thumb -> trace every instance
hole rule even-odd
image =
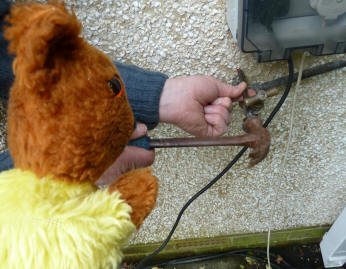
[[[234,86],[218,81],[218,84],[219,96],[232,98],[231,99],[233,100],[236,99],[241,96],[241,95],[247,87],[247,85],[245,82],[241,82],[241,83],[235,86]]]
[[[145,124],[139,123],[136,126],[136,128],[132,134],[130,138],[130,140],[132,140],[145,136],[147,133],[147,126]]]
[[[155,152],[152,150],[146,150],[141,148],[130,146],[126,146],[123,152],[116,160],[103,174],[95,183],[98,186],[104,186],[112,184],[120,175],[137,168],[149,166],[154,162],[155,156]]]

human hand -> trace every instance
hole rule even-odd
[[[159,113],[160,121],[174,124],[193,135],[200,136],[219,136],[223,134],[227,131],[227,127],[231,121],[232,102],[241,101],[243,92],[247,86],[245,81],[236,86],[232,86],[224,83],[215,78],[210,76],[196,75],[197,76],[182,77],[167,79],[162,92],[159,107]],[[249,95],[253,95],[252,91]]]
[[[148,150],[141,148],[133,146],[126,146],[124,150],[121,154],[116,160],[104,173],[99,180],[94,183],[98,186],[103,186],[112,184],[121,175],[131,170],[151,165],[154,161],[155,155],[154,150]],[[147,135],[147,129],[146,125],[142,124],[137,124],[136,128],[132,135],[130,139],[133,140],[141,137]]]

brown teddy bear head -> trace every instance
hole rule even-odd
[[[123,82],[113,62],[103,53],[90,45],[80,36],[81,26],[74,14],[70,14],[62,3],[54,2],[47,5],[43,5],[35,3],[17,4],[12,7],[11,16],[7,18],[9,25],[5,30],[5,37],[10,41],[9,52],[16,55],[13,66],[15,81],[11,90],[8,113],[8,143],[16,168],[33,171],[39,178],[52,173],[57,179],[76,182],[83,181],[96,181],[105,170],[113,163],[127,143],[133,130],[134,120],[126,95]]]

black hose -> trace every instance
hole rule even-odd
[[[177,218],[169,234],[165,240],[160,247],[151,254],[143,259],[136,267],[136,269],[143,269],[146,263],[164,249],[167,244],[171,238],[176,229],[183,214],[190,204],[195,200],[218,181],[240,158],[245,152],[249,148],[245,145],[240,151],[228,165],[211,181],[204,187],[189,199],[187,203],[183,207],[179,213]],[[288,60],[289,74],[288,80],[285,91],[277,104],[263,125],[266,128],[280,108],[286,99],[289,93],[293,80],[294,71],[294,67],[291,55]]]
[[[301,80],[308,78],[338,69],[346,66],[346,60],[339,60],[335,61],[320,65],[307,69],[303,71]],[[288,76],[283,77],[279,78],[269,81],[263,83],[259,82],[253,84],[247,87],[253,89],[257,92],[260,90],[267,90],[272,88],[279,87],[285,85],[287,85],[288,81]],[[298,78],[298,72],[294,73],[293,80],[293,82],[296,82]]]
[[[207,261],[215,259],[228,257],[233,256],[249,257],[257,260],[263,263],[267,263],[266,256],[266,251],[258,249],[253,249],[249,248],[247,249],[243,249],[237,250],[218,253],[213,254],[199,255],[190,257],[175,259],[159,263],[149,266],[154,267],[162,268],[163,266],[167,266],[193,263]],[[278,257],[271,253],[270,255],[271,259],[272,267],[280,269],[282,268],[289,269],[293,269],[295,268],[284,260],[280,261],[280,265],[276,264],[274,260]],[[258,253],[265,256],[263,257],[256,255]],[[150,267],[145,267],[148,268]]]

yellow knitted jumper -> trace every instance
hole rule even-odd
[[[121,249],[135,228],[130,218],[131,207],[120,199],[120,192],[109,194],[107,190],[98,190],[90,183],[70,183],[59,181],[54,181],[51,176],[39,180],[32,172],[13,169],[0,174],[0,268],[40,268],[51,269],[118,268],[122,255]]]

